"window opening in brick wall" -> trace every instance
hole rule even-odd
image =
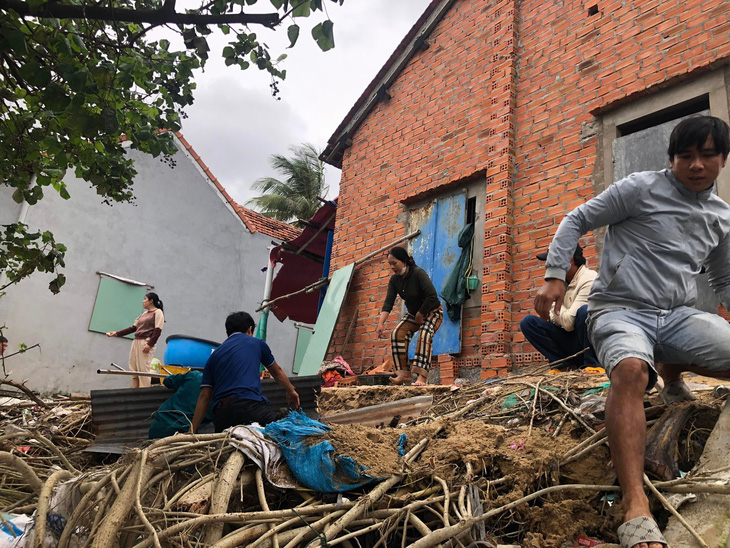
[[[597,4],[588,8],[588,15],[589,17],[595,15],[599,13],[598,5]]]
[[[471,197],[467,199],[467,203],[466,222],[467,224],[474,223],[476,219],[476,197]]]
[[[678,121],[682,118],[693,114],[697,114],[703,111],[709,111],[709,95],[703,95],[684,102],[667,107],[642,117],[624,123],[617,126],[617,131],[619,136],[625,136],[658,126],[667,122]]]

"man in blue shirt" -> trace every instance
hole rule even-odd
[[[235,312],[228,316],[225,323],[228,339],[213,351],[205,366],[201,384],[201,389],[191,427],[191,432],[195,433],[203,419],[211,400],[213,407],[213,420],[216,432],[221,432],[229,427],[256,422],[263,426],[276,419],[276,412],[268,403],[268,399],[262,394],[259,370],[259,364],[263,364],[268,370],[274,380],[286,389],[287,402],[289,406],[296,409],[301,405],[298,394],[282,369],[276,362],[267,343],[253,336],[255,324],[251,316],[245,312]]]

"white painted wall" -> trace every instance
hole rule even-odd
[[[134,185],[135,204],[104,205],[89,184],[68,175],[66,179],[71,199],[64,202],[53,189],[46,189],[44,200],[30,207],[26,221],[31,227],[52,231],[57,239],[68,247],[64,272],[68,281],[57,296],[46,288],[52,276],[38,273],[6,290],[7,294],[0,299],[0,325],[5,324],[11,351],[20,343],[41,343],[41,351],[35,349],[6,361],[6,366],[14,380],[28,379],[28,386],[37,391],[87,392],[91,389],[128,387],[130,378],[96,374],[97,368],[108,368],[110,361],[126,367],[131,340],[112,338],[88,330],[99,282],[98,270],[151,284],[163,301],[167,320],[155,355],[162,360],[167,335],[184,334],[220,342],[226,338],[224,324],[227,313],[242,309],[253,314],[263,296],[267,247],[273,238],[259,233],[251,234],[209,181],[202,176],[197,165],[181,151],[175,155],[175,168],[149,156],[130,151],[139,174]],[[292,322],[281,323],[270,314],[267,340],[279,364],[289,373],[293,363],[296,330]],[[20,210],[7,187],[0,187],[0,224],[14,223]]]

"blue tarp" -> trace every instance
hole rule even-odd
[[[329,426],[309,418],[301,411],[291,411],[288,416],[265,427],[265,434],[278,444],[293,474],[300,483],[309,488],[319,492],[343,492],[358,488],[380,479],[367,473],[368,468],[357,463],[353,458],[335,453],[335,448],[329,440],[316,441],[317,438],[323,438],[330,430]]]

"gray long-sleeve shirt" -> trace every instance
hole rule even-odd
[[[574,210],[563,219],[549,248],[545,277],[564,280],[576,245],[584,233],[607,225],[600,272],[592,287],[588,305],[590,311],[614,308],[655,308],[667,310],[680,306],[692,306],[696,299],[696,278],[704,264],[712,288],[726,307],[730,306],[730,206],[709,189],[698,194],[689,190],[668,170],[635,173],[615,183],[602,193]]]

